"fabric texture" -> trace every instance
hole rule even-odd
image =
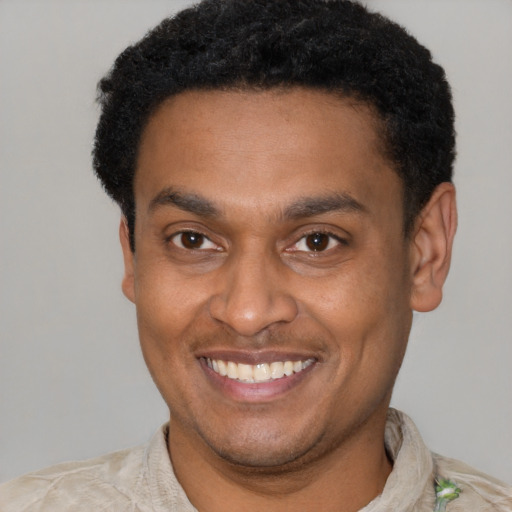
[[[85,461],[64,463],[17,478],[0,486],[0,512],[14,512],[108,511],[117,512],[196,512],[174,474],[167,449],[168,424],[160,428],[147,445],[110,454]],[[434,487],[436,478],[445,478],[454,481],[462,491],[459,497],[447,505],[446,512],[512,512],[512,489],[501,482],[479,472],[461,462],[431,453],[423,442],[412,420],[405,414],[390,408],[385,435],[385,444],[391,458],[394,462],[392,471],[381,494],[361,510],[361,512],[433,512],[436,499]]]

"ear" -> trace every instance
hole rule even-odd
[[[124,294],[130,301],[135,303],[134,260],[135,256],[131,249],[130,243],[129,229],[124,215],[121,219],[119,229],[119,235],[123,254],[124,264],[124,274],[122,282],[122,290]]]
[[[434,191],[431,198],[418,217],[411,246],[411,266],[412,280],[411,309],[421,312],[426,312],[435,309],[440,303],[442,299],[442,289],[450,267],[453,241],[457,225],[457,215],[454,186],[450,183],[443,182]]]

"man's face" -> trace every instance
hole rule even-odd
[[[165,102],[152,117],[142,137],[134,186],[136,205],[135,256],[124,246],[127,269],[123,287],[126,294],[136,305],[142,350],[149,369],[171,412],[171,429],[227,460],[250,466],[276,466],[334,451],[355,433],[382,426],[395,378],[404,354],[411,323],[410,247],[403,237],[402,184],[382,154],[374,120],[368,107],[321,92],[296,89],[288,91],[244,92],[188,92]]]

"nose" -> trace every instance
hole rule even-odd
[[[258,255],[253,255],[249,257],[240,257],[230,263],[221,279],[221,291],[210,298],[209,307],[211,317],[228,326],[238,334],[242,336],[253,336],[275,324],[292,322],[298,313],[297,303],[291,294],[286,292],[286,278],[280,270],[277,263]]]

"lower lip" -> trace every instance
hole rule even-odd
[[[316,362],[297,373],[274,380],[266,382],[250,383],[243,382],[222,376],[207,366],[205,358],[200,358],[199,361],[204,372],[212,384],[224,394],[235,401],[244,402],[267,402],[271,400],[276,399],[298,386],[309,374],[316,366]]]

